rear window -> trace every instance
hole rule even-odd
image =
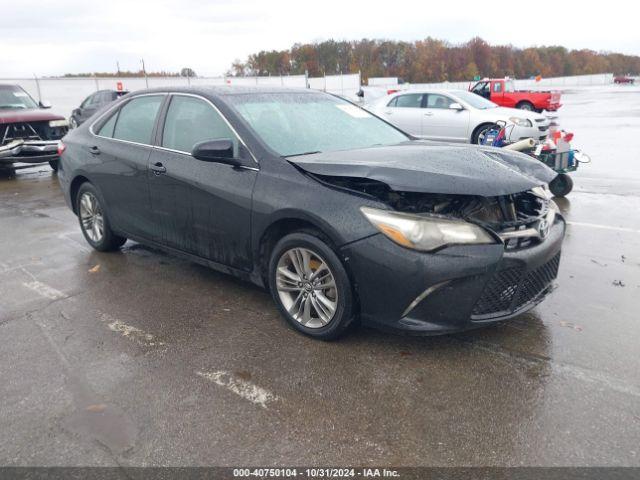
[[[118,112],[114,112],[111,116],[107,122],[103,124],[103,125],[98,132],[98,135],[111,138],[113,137],[114,129],[118,114]]]

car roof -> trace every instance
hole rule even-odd
[[[409,89],[407,90],[403,90],[396,92],[390,95],[398,96],[397,95],[410,93],[425,94],[433,93],[437,94],[441,93],[442,94],[450,94],[454,95],[462,91],[467,91],[465,90],[456,90],[450,89],[452,90],[436,89]]]
[[[319,91],[304,88],[282,87],[260,86],[218,85],[197,85],[199,86],[179,87],[161,87],[134,91],[133,97],[141,94],[174,92],[177,93],[189,93],[212,97],[223,97],[235,95],[250,94],[277,93],[323,93]]]

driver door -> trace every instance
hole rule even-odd
[[[158,133],[157,146],[150,156],[148,174],[151,204],[156,230],[155,240],[164,245],[225,265],[245,270],[251,269],[250,220],[253,187],[257,174],[257,166],[247,150],[223,117],[213,105],[203,98],[190,95],[173,94],[161,121],[163,126]],[[216,139],[231,139],[234,144],[234,156],[242,160],[245,167],[199,160],[190,155],[196,143]]]
[[[424,103],[423,130],[422,134],[424,138],[436,140],[455,142],[468,142],[468,133],[470,117],[470,112],[466,110],[450,109],[451,104],[458,103],[447,95],[441,94],[430,93],[425,95]]]

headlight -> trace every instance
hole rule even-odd
[[[53,128],[58,127],[62,127],[67,126],[69,125],[68,120],[64,119],[59,119],[61,120],[55,120],[49,121],[49,126]]]
[[[424,216],[377,209],[366,207],[360,207],[362,212],[368,220],[386,236],[396,243],[405,247],[422,251],[430,251],[446,245],[455,244],[491,244],[496,242],[487,231],[476,225],[460,220],[453,220],[442,218]]]
[[[509,119],[510,121],[518,126],[525,127],[530,127],[534,124],[528,119],[516,117],[510,117]]]

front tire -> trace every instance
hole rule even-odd
[[[48,162],[50,166],[54,172],[57,172],[59,167],[59,160],[55,159],[57,160],[51,160]]]
[[[329,245],[329,240],[317,232],[297,232],[285,236],[276,244],[271,254],[268,269],[269,285],[272,296],[278,308],[291,327],[313,338],[325,340],[335,339],[344,333],[354,320],[354,298],[350,279],[340,259]]]
[[[76,210],[82,232],[87,242],[95,249],[99,251],[110,251],[117,250],[126,242],[126,238],[115,234],[111,229],[109,219],[104,207],[102,199],[97,190],[92,184],[87,182],[81,185],[76,196]]]
[[[476,128],[472,134],[471,143],[475,145],[482,145],[485,136],[487,131],[492,128],[498,126],[495,124],[482,124]]]

